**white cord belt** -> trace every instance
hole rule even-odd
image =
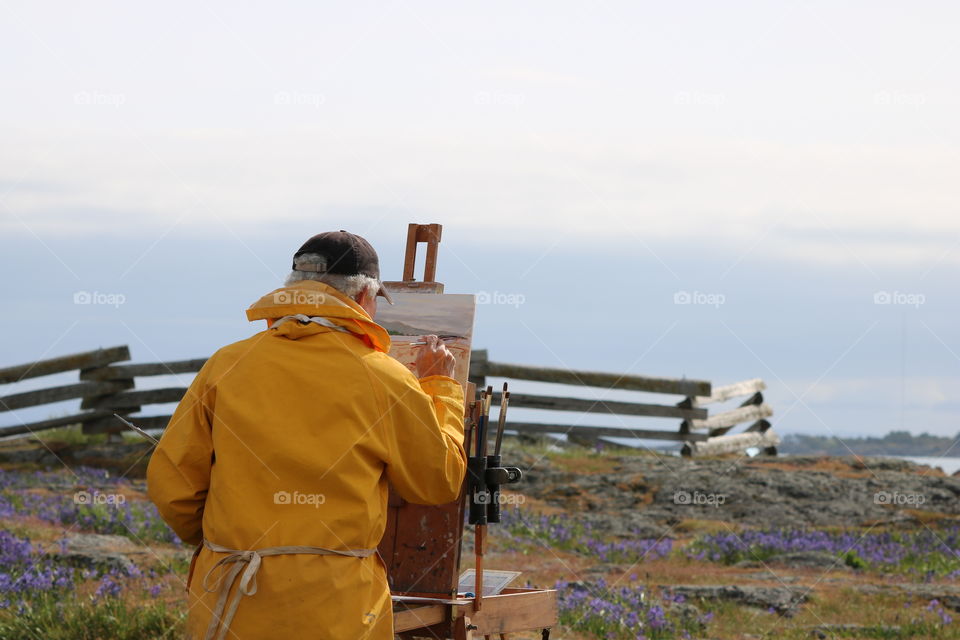
[[[226,636],[242,596],[253,596],[257,590],[256,576],[263,557],[278,555],[296,554],[335,555],[364,558],[376,553],[376,549],[339,550],[299,545],[270,547],[252,550],[238,550],[227,548],[204,539],[204,546],[214,552],[230,554],[220,559],[207,573],[202,580],[202,588],[209,593],[219,590],[219,595],[204,640],[222,640]],[[235,565],[227,571],[222,572],[214,585],[210,588],[207,582],[216,569],[229,564]],[[227,604],[229,593],[239,575],[240,581],[238,589]]]

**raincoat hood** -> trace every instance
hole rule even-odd
[[[285,316],[300,314],[310,317],[322,317],[354,334],[376,351],[389,352],[391,342],[388,332],[374,321],[360,305],[338,290],[326,284],[310,280],[304,280],[275,290],[265,295],[251,305],[245,312],[249,321],[267,320],[269,325],[273,325],[274,321]],[[302,337],[334,330],[314,323],[305,324],[289,321],[269,329],[277,335],[295,340]]]

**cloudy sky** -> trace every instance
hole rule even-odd
[[[481,294],[474,342],[500,361],[706,379],[717,383],[764,377],[779,432],[867,434],[902,428],[951,435],[960,431],[960,336],[956,284],[960,263],[960,219],[957,8],[953,3],[812,2],[700,3],[439,3],[405,2],[239,6],[235,3],[4,3],[0,10],[0,67],[4,98],[0,112],[0,293],[4,301],[0,366],[102,346],[130,344],[135,362],[197,357],[259,329],[246,323],[242,310],[284,278],[291,253],[312,233],[341,227],[365,235],[380,250],[385,278],[399,277],[406,222],[441,222],[444,226],[439,274],[450,292]],[[86,292],[92,304],[73,302]]]

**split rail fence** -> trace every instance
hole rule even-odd
[[[595,442],[606,438],[649,439],[683,442],[683,455],[698,456],[737,452],[753,447],[774,455],[779,441],[768,420],[774,411],[763,400],[764,381],[755,379],[714,388],[709,381],[618,374],[512,364],[490,361],[486,350],[476,350],[471,355],[470,379],[480,387],[490,378],[576,385],[602,390],[617,389],[678,396],[680,400],[673,404],[653,404],[510,392],[510,407],[619,417],[620,426],[595,426],[558,422],[508,422],[509,429],[521,434],[564,434],[574,442]],[[113,414],[125,416],[145,430],[165,429],[171,415],[140,414],[146,406],[178,402],[187,390],[183,386],[145,389],[136,389],[136,378],[198,372],[207,359],[131,364],[128,346],[115,346],[0,369],[0,386],[36,377],[78,371],[78,382],[0,396],[0,413],[77,399],[81,400],[79,410],[64,416],[0,426],[0,437],[21,435],[81,423],[84,434],[119,433],[125,429]],[[625,424],[640,417],[673,418],[681,420],[676,430],[636,428]],[[708,406],[747,396],[740,406],[709,416]],[[731,435],[730,431],[743,423],[751,423],[743,432]],[[500,404],[500,392],[494,395],[493,404]]]

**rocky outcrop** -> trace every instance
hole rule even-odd
[[[668,592],[676,596],[682,595],[688,600],[727,600],[746,605],[774,611],[782,615],[791,616],[795,614],[799,606],[807,600],[812,590],[806,587],[798,587],[782,586],[781,587],[724,585],[660,585],[661,591]]]
[[[135,563],[130,559],[130,555],[142,554],[143,550],[130,539],[123,536],[98,534],[76,534],[64,539],[62,551],[58,555],[61,561],[70,565],[88,569],[96,569],[115,570],[128,575],[135,571]]]
[[[611,473],[579,473],[551,463],[549,458],[517,454],[508,462],[524,468],[524,479],[518,490],[556,506],[578,512],[582,518],[613,534],[644,530],[649,538],[670,534],[669,528],[687,519],[716,520],[747,526],[795,528],[880,523],[913,522],[919,512],[947,517],[960,516],[960,478],[948,477],[936,470],[899,459],[797,457],[722,459],[691,459],[668,456],[615,455]]]

